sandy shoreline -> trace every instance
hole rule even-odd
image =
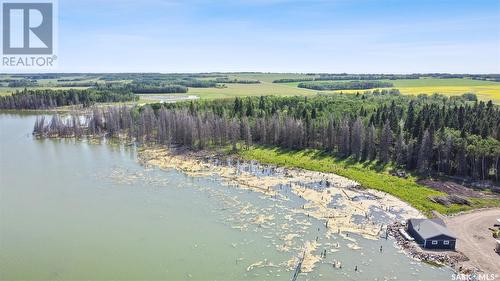
[[[194,177],[203,177],[216,175],[221,178],[224,184],[231,185],[261,193],[265,196],[287,200],[298,198],[304,202],[301,207],[293,209],[292,212],[314,218],[323,222],[327,230],[327,237],[337,235],[349,241],[349,248],[354,249],[359,248],[355,239],[349,237],[349,233],[354,233],[368,239],[377,239],[384,235],[387,224],[379,222],[374,216],[374,210],[384,213],[391,221],[425,216],[406,203],[393,196],[379,191],[362,189],[358,183],[349,179],[334,174],[316,172],[300,169],[287,169],[270,165],[261,165],[254,161],[246,161],[232,157],[228,158],[208,151],[171,150],[158,147],[142,148],[139,152],[139,160],[143,165],[157,167],[161,169],[175,169]],[[315,241],[305,241],[303,248],[305,255],[302,272],[311,272],[316,264],[321,256],[313,254],[318,245]],[[289,250],[289,243],[295,236],[289,235],[283,238],[282,250]],[[258,224],[273,219],[259,214],[252,223]],[[293,258],[287,265],[292,269],[297,258]],[[365,223],[357,223],[354,218],[362,219]],[[289,191],[288,195],[282,192],[285,188]]]

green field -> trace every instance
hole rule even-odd
[[[449,96],[461,95],[464,93],[475,93],[480,100],[491,100],[497,104],[500,104],[500,82],[475,80],[459,78],[444,79],[432,78],[423,78],[421,79],[382,80],[381,81],[393,83],[394,87],[395,88],[399,89],[402,94],[413,95],[426,94],[430,95],[436,93],[443,94]],[[365,90],[345,90],[341,91],[321,91],[327,93],[337,92],[350,93],[362,92]],[[288,83],[281,84],[292,87],[296,87],[300,82],[292,82]]]
[[[446,194],[415,183],[415,178],[411,177],[406,179],[393,176],[388,173],[389,167],[382,167],[376,163],[371,162],[367,163],[357,163],[348,159],[339,159],[316,150],[291,151],[265,147],[253,147],[247,150],[240,150],[239,153],[243,158],[256,160],[260,162],[278,165],[286,167],[295,167],[310,170],[323,172],[334,173],[359,182],[363,187],[383,191],[395,196],[401,199],[427,215],[431,215],[431,211],[435,210],[443,214],[450,214],[469,210],[474,208],[491,207],[491,206],[500,207],[500,201],[495,199],[481,199],[469,198],[473,206],[457,205],[454,204],[448,207],[433,202],[428,199],[429,196],[441,196]]]
[[[479,99],[484,101],[491,100],[496,104],[500,104],[500,82],[475,80],[471,79],[457,78],[444,79],[432,78],[424,78],[420,79],[382,80],[394,84],[394,88],[399,89],[402,94],[413,95],[426,94],[431,95],[435,93],[439,93],[449,96],[461,95],[465,93],[475,93]],[[239,96],[272,95],[309,95],[318,93],[319,91],[300,88],[296,87],[300,82],[282,83],[271,83],[275,80],[285,78],[303,78],[312,77],[302,74],[278,74],[274,73],[258,74],[236,74],[230,75],[231,78],[250,79],[262,80],[262,84],[252,84],[254,85],[236,84],[228,85],[228,88],[221,89],[209,88],[191,88],[188,94],[193,94],[203,98],[213,99],[214,98],[223,98]],[[363,90],[345,90],[341,92],[348,93],[363,92]],[[325,93],[332,93],[341,91],[322,91],[320,92]]]
[[[198,96],[204,99],[227,98],[247,96],[276,95],[281,96],[308,95],[313,95],[317,93],[317,91],[299,88],[287,85],[268,82],[263,82],[259,84],[226,84],[227,88],[190,88],[188,94]]]
[[[461,95],[464,93],[475,93],[480,100],[491,100],[498,104],[500,103],[500,82],[474,80],[468,79],[420,79],[415,81],[401,80],[392,81],[396,88],[400,89],[401,93],[406,94],[416,95],[424,93],[427,94],[431,94],[438,93],[450,96]]]

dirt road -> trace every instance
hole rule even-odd
[[[446,219],[446,223],[448,227],[457,237],[457,250],[465,254],[471,260],[464,263],[465,267],[475,267],[480,269],[485,273],[490,273],[500,275],[500,255],[494,252],[495,242],[491,232],[488,228],[493,227],[493,225],[500,216],[500,209],[489,209],[457,216]]]

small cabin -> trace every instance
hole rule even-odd
[[[447,229],[445,224],[443,220],[439,219],[409,219],[407,225],[407,230],[409,234],[413,237],[418,244],[424,248],[429,249],[443,249],[454,250],[456,243],[456,236]]]

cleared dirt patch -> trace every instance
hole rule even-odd
[[[480,269],[485,273],[500,275],[500,255],[494,252],[495,243],[496,243],[489,228],[493,227],[496,222],[497,218],[500,218],[500,209],[489,209],[482,210],[447,218],[446,223],[448,227],[457,237],[457,241],[456,250],[465,254],[470,260],[462,263],[464,267],[472,267]]]
[[[500,195],[492,194],[487,194],[483,192],[472,189],[458,183],[450,181],[438,181],[429,179],[417,180],[418,183],[439,191],[443,192],[449,195],[455,195],[464,197],[481,198],[498,198],[500,201]]]

